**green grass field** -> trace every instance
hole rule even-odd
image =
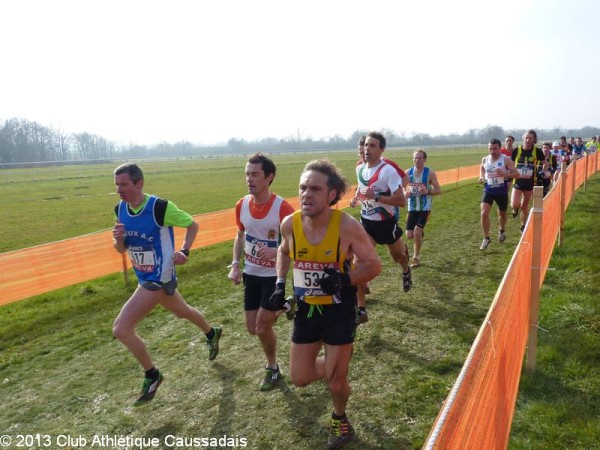
[[[331,403],[323,382],[302,389],[291,386],[287,380],[275,392],[261,393],[257,389],[264,362],[258,341],[245,332],[240,289],[227,281],[231,242],[193,251],[190,262],[179,271],[181,293],[190,303],[200,308],[211,322],[223,325],[222,354],[209,364],[203,336],[192,326],[158,309],[137,328],[166,379],[153,403],[136,409],[130,405],[139,391],[142,373],[132,356],[111,335],[112,321],[135,286],[123,284],[122,275],[118,274],[0,307],[0,383],[3,400],[0,404],[0,434],[80,435],[90,439],[95,435],[131,435],[139,437],[245,437],[251,449],[324,448]],[[480,188],[471,181],[445,187],[443,195],[435,198],[434,211],[426,229],[421,268],[414,271],[414,289],[407,294],[401,292],[398,269],[384,250],[378,249],[384,265],[383,273],[371,284],[372,293],[368,299],[370,322],[359,329],[350,374],[352,390],[347,412],[358,434],[350,449],[389,449],[420,448],[461,367],[490,304],[519,237],[517,220],[510,220],[506,244],[492,243],[486,253],[480,251],[479,213]],[[541,335],[537,374],[523,378],[511,441],[512,448],[592,448],[600,439],[597,401],[600,397],[598,345],[598,261],[589,243],[598,240],[597,218],[600,201],[600,183],[596,176],[586,190],[577,194],[567,214],[567,238],[552,261],[542,296],[541,327],[552,331]],[[162,193],[188,181],[185,171],[151,175],[147,190],[172,199],[193,213],[209,201],[207,192],[218,192],[220,201],[212,205],[232,205],[245,191],[241,164],[226,182],[199,190]],[[274,189],[286,196],[295,195],[299,171],[307,159],[280,162]],[[283,319],[276,324],[282,372],[287,373],[291,323]],[[106,219],[106,228],[112,223],[111,210],[116,200],[113,196],[102,209],[89,209],[97,224]],[[345,162],[338,161],[350,177],[355,157],[349,153]],[[112,190],[111,167],[100,184],[107,192]],[[428,163],[437,170],[443,168],[441,155],[432,155]],[[218,170],[207,170],[205,175],[191,175],[197,186]],[[483,151],[473,155],[467,166],[479,161]],[[23,220],[22,235],[30,222]],[[406,168],[409,161],[396,158]]]
[[[72,166],[56,168],[18,169],[0,170],[0,207],[4,213],[3,225],[0,229],[0,253],[89,233],[111,227],[114,222],[111,212],[118,199],[115,192],[112,173],[117,164],[111,165]],[[165,161],[151,160],[139,162],[146,175],[145,190],[173,201],[180,207],[193,215],[233,207],[236,201],[247,192],[244,177],[244,168],[247,157],[228,157],[226,158],[174,160]],[[357,158],[354,150],[346,152],[272,155],[277,167],[277,176],[273,184],[273,190],[284,197],[296,196],[299,174],[306,163],[312,159],[326,157],[336,162],[354,185],[355,181],[354,167]],[[437,170],[449,169],[461,165],[466,166],[478,163],[485,149],[436,149],[430,151],[432,167]],[[403,167],[412,165],[412,151],[391,149],[385,152]]]

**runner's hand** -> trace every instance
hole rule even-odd
[[[286,301],[285,298],[285,282],[277,282],[275,290],[269,299],[269,304],[274,308],[279,309],[283,309]]]
[[[334,295],[340,292],[344,288],[351,286],[351,281],[349,275],[346,273],[339,273],[336,269],[332,268],[324,268],[325,275],[316,282],[323,290],[326,294],[330,295]]]

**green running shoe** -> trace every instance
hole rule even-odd
[[[282,377],[281,373],[278,367],[277,369],[266,368],[265,376],[260,386],[260,391],[267,391],[271,390],[278,384]]]
[[[341,447],[350,441],[354,435],[354,431],[348,420],[348,419],[345,415],[343,419],[335,419],[331,418],[331,421],[329,435],[327,442],[328,449],[336,449]]]
[[[153,399],[159,386],[160,386],[163,380],[162,373],[158,372],[158,378],[154,379],[150,378],[144,378],[143,382],[141,395],[139,397],[134,403],[134,406],[141,406],[147,403]]]
[[[208,340],[207,338],[207,343],[209,351],[209,361],[214,360],[218,355],[220,350],[219,343],[222,333],[222,327],[213,327],[215,333],[212,339]]]

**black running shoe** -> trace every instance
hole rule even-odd
[[[222,333],[222,327],[214,327],[214,331],[215,333],[212,339],[208,340],[207,338],[207,343],[209,351],[209,361],[214,360],[218,355],[220,350],[219,343]]]
[[[286,298],[286,303],[290,304],[289,305],[289,309],[285,313],[287,320],[293,320],[295,316],[296,310],[296,300],[295,296],[290,296]]]
[[[359,310],[357,318],[357,325],[359,325],[367,323],[369,319],[368,314],[366,310]]]
[[[411,270],[409,265],[409,267],[408,272],[404,274],[405,273],[402,274],[403,282],[403,288],[404,292],[408,292],[411,290],[412,284]]]
[[[161,384],[163,380],[162,373],[158,372],[158,378],[155,379],[151,378],[144,378],[143,382],[141,395],[139,397],[134,403],[134,406],[140,406],[145,404],[152,400],[154,397],[158,388]]]
[[[278,384],[282,377],[281,373],[278,367],[277,369],[266,368],[266,372],[264,378],[261,383],[260,388],[261,391],[267,391],[271,390]]]

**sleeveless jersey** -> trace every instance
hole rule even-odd
[[[421,195],[419,191],[420,187],[424,185],[427,189],[431,189],[431,186],[428,180],[429,176],[429,168],[425,166],[419,176],[415,176],[415,168],[414,166],[407,170],[406,174],[407,174],[409,183],[408,185],[412,194],[408,199],[408,211],[431,211],[432,203],[432,195]]]
[[[118,208],[118,219],[124,226],[126,231],[125,240],[125,245],[135,272],[139,281],[168,282],[176,278],[175,268],[172,262],[172,258],[174,254],[174,237],[173,228],[169,226],[161,226],[157,223],[154,212],[155,204],[157,200],[157,196],[151,195],[143,208],[138,214],[134,215],[129,212],[126,202],[120,201]]]
[[[250,206],[251,194],[244,197],[240,212],[240,221],[244,227],[245,233],[245,242],[244,247],[245,259],[244,272],[250,275],[265,277],[272,277],[276,276],[275,259],[266,261],[255,256],[259,246],[265,246],[276,249],[279,243],[280,231],[280,208],[283,201],[283,197],[277,196],[271,205],[267,214],[263,219],[258,219],[252,216],[250,210]]]
[[[294,293],[297,299],[308,304],[326,304],[341,303],[341,298],[325,294],[315,282],[324,276],[324,269],[330,267],[343,272],[349,271],[351,267],[351,261],[346,259],[346,254],[340,250],[340,227],[343,212],[339,210],[332,210],[332,215],[325,235],[321,242],[315,245],[311,244],[306,238],[302,226],[302,218],[300,210],[293,213],[293,243],[289,255],[293,260],[293,275]]]
[[[402,186],[402,181],[397,171],[390,165],[383,160],[376,166],[370,169],[366,163],[356,167],[359,192],[364,193],[368,187],[372,188],[374,192],[379,194],[390,195]],[[361,202],[361,216],[367,219],[375,221],[387,220],[395,217],[395,208],[394,206],[375,201],[374,198]]]
[[[516,167],[520,174],[520,178],[514,180],[514,185],[521,187],[533,186],[535,183],[535,178],[537,174],[537,164],[544,159],[543,155],[542,153],[542,158],[538,158],[538,151],[541,151],[534,145],[531,150],[524,150],[520,145],[518,148],[513,151],[514,158],[512,158],[515,162]]]
[[[496,195],[508,194],[508,184],[506,180],[503,176],[499,176],[495,173],[496,168],[501,168],[506,169],[505,159],[506,155],[500,154],[499,158],[494,162],[491,155],[487,155],[483,164],[483,166],[485,173],[485,182],[484,189],[491,194]]]

